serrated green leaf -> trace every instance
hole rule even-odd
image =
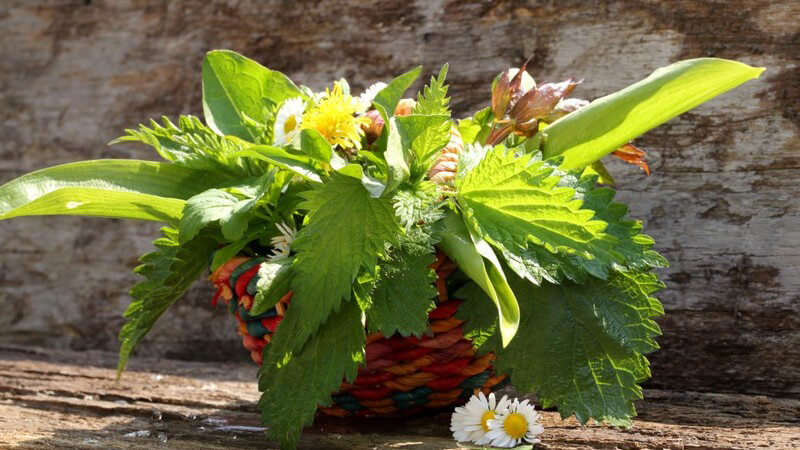
[[[437,291],[434,285],[436,274],[429,266],[435,261],[435,250],[428,244],[409,241],[404,241],[379,263],[379,276],[371,293],[372,301],[370,306],[366,311],[367,323],[371,332],[380,331],[385,336],[391,336],[398,333],[404,336],[414,335],[419,336],[429,328],[428,314],[435,306],[434,301]]]
[[[388,122],[389,118],[393,116],[396,107],[405,92],[414,82],[418,78],[421,71],[421,65],[395,78],[373,98],[373,103],[382,116],[384,121]]]
[[[502,268],[492,250],[484,240],[476,242],[460,216],[450,210],[440,223],[443,228],[440,237],[439,248],[459,265],[459,269],[479,285],[489,297],[496,308],[499,319],[502,344],[507,345],[513,338],[517,331],[519,324],[519,307],[515,296],[508,284]]]
[[[442,148],[447,145],[450,139],[450,133],[451,123],[447,115],[413,115],[392,118],[396,122],[405,161],[410,162],[411,171],[410,175],[413,180],[417,180],[426,174],[435,157]]]
[[[350,300],[353,281],[365,269],[372,268],[377,264],[378,256],[384,254],[386,243],[396,243],[400,231],[389,199],[373,198],[358,179],[334,171],[330,180],[323,184],[315,185],[314,190],[305,194],[308,200],[300,207],[308,210],[307,222],[291,246],[296,253],[293,267],[294,277],[291,284],[293,293],[291,309],[299,314],[285,316],[281,326],[284,332],[276,334],[271,344],[283,352],[298,350],[324,321],[344,303]]]
[[[273,107],[290,98],[297,97],[306,98],[291,80],[279,72],[270,70],[254,61],[230,50],[215,50],[208,53],[203,63],[202,74],[203,110],[206,121],[211,128],[223,135],[232,135],[253,142],[258,132],[246,125],[246,117],[257,121],[263,119],[265,108]]]
[[[637,384],[650,376],[648,364],[643,354],[659,348],[653,339],[661,333],[653,318],[664,313],[660,303],[650,295],[663,286],[653,274],[631,273],[614,273],[607,281],[592,279],[584,285],[569,283],[558,285],[544,283],[538,287],[515,277],[510,282],[520,301],[522,319],[517,337],[505,348],[501,348],[495,337],[487,340],[482,351],[493,351],[498,355],[493,367],[500,373],[511,373],[511,381],[521,392],[534,392],[544,408],[557,405],[563,418],[574,414],[583,423],[592,418],[616,425],[629,426],[635,413],[633,401],[641,398],[641,389]],[[464,324],[466,334],[488,333],[489,325],[481,316],[485,311],[471,309],[483,306],[478,301],[486,295],[474,287],[460,290],[457,294],[466,301],[460,306],[459,317],[470,319]]]
[[[419,93],[417,103],[413,111],[414,114],[425,115],[445,115],[450,116],[449,104],[450,100],[447,96],[448,86],[444,84],[449,65],[445,63],[439,71],[438,77],[431,77],[430,83],[423,90],[423,92]]]
[[[124,315],[128,320],[118,336],[121,342],[117,374],[119,378],[136,346],[149,331],[157,320],[191,285],[208,267],[209,256],[216,246],[216,240],[201,236],[184,244],[178,244],[177,231],[165,227],[162,231],[164,236],[153,243],[158,249],[139,258],[142,264],[133,271],[146,278],[131,289],[130,294],[133,299]]]
[[[417,225],[424,224],[431,224],[438,221],[444,217],[444,212],[441,208],[444,204],[439,200],[440,196],[435,184],[425,180],[412,186],[408,186],[397,190],[392,199],[396,214],[401,225],[407,232]]]
[[[364,363],[364,352],[365,334],[361,311],[357,303],[352,300],[344,303],[339,311],[334,313],[304,345],[293,351],[281,351],[273,344],[264,358],[264,362],[259,374],[259,388],[262,393],[259,404],[263,423],[267,426],[269,436],[280,441],[282,448],[296,449],[301,428],[313,422],[318,405],[329,406],[331,402],[331,393],[337,391],[343,379],[352,382],[356,377],[358,365]],[[295,308],[294,296],[284,320],[276,331],[275,339],[286,333],[285,322],[302,313]]]
[[[186,203],[180,223],[180,242],[186,242],[194,238],[199,233],[202,228],[211,223],[230,218],[234,209],[240,201],[237,197],[233,195],[218,189],[211,189],[189,199]]]
[[[700,58],[677,62],[657,70],[648,77],[622,90],[596,100],[589,105],[565,116],[546,128],[543,153],[546,158],[557,156],[563,157],[562,167],[568,169],[584,167],[599,159],[647,131],[692,108],[749,80],[759,77],[765,68],[756,68],[734,61],[715,58]]]
[[[560,179],[552,166],[543,161],[532,162],[531,155],[516,156],[501,147],[494,147],[474,169],[462,178],[457,179],[458,199],[465,209],[465,214],[479,234],[504,253],[524,258],[526,250],[532,245],[541,246],[550,253],[563,256],[594,276],[604,278],[615,264],[624,264],[624,258],[615,249],[618,239],[605,232],[608,223],[594,218],[596,212],[582,208],[582,203],[573,188],[559,185]]]
[[[407,147],[404,147],[401,135],[397,126],[396,118],[392,117],[387,122],[387,134],[386,149],[383,154],[388,168],[386,187],[386,194],[391,193],[402,183],[408,179],[410,175],[410,171],[408,163],[410,156]]]

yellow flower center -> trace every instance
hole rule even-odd
[[[284,133],[288,133],[292,131],[296,128],[297,124],[296,118],[295,115],[290,115],[287,119],[284,124]]]
[[[515,412],[508,415],[504,421],[503,426],[507,434],[514,439],[520,439],[528,432],[528,423],[523,415]]]
[[[361,149],[361,137],[364,133],[361,127],[370,123],[369,119],[365,117],[354,117],[361,107],[357,99],[343,93],[341,86],[337,83],[332,91],[327,89],[325,97],[312,108],[303,114],[301,128],[306,129],[313,129],[317,131],[332,145],[338,145],[344,149],[349,148]]]
[[[495,412],[492,410],[488,410],[482,415],[481,420],[481,425],[484,432],[488,432],[489,430],[488,421],[494,419],[495,417]]]

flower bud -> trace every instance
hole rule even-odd
[[[402,98],[398,103],[394,112],[394,116],[407,116],[412,114],[413,109],[416,105],[416,100],[409,98]]]
[[[376,140],[380,135],[383,129],[384,125],[384,121],[379,112],[373,109],[367,112],[364,116],[369,119],[369,123],[366,124],[362,124],[361,128],[364,132],[369,142]]]
[[[552,112],[542,119],[547,123],[551,123],[566,115],[586,106],[590,103],[588,100],[573,98],[569,99],[564,99],[560,100]]]

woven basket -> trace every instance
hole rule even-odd
[[[318,408],[322,414],[338,416],[354,414],[362,416],[403,416],[429,409],[445,408],[464,403],[477,389],[487,393],[505,383],[505,375],[493,375],[491,364],[494,355],[477,356],[470,340],[463,337],[461,322],[454,316],[461,302],[448,296],[448,278],[458,270],[456,264],[438,252],[436,262],[430,267],[437,272],[436,285],[439,293],[436,299],[436,308],[429,313],[430,328],[434,335],[420,338],[395,335],[388,338],[379,333],[368,334],[366,341],[366,365],[361,367],[353,384],[342,383],[339,391],[332,396],[333,406]],[[217,288],[212,304],[221,299],[227,303],[238,322],[238,331],[254,362],[261,365],[262,351],[290,306],[291,292],[284,296],[274,308],[258,316],[249,315],[256,289],[259,265],[265,258],[235,257],[219,268],[210,278]]]

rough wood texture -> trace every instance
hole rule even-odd
[[[800,30],[798,1],[464,1],[460,0],[281,2],[202,0],[4,0],[0,20],[0,181],[52,164],[94,157],[154,157],[148,148],[104,145],[124,129],[159,114],[200,113],[200,63],[206,49],[233,48],[316,88],[345,75],[355,91],[421,63],[431,72],[449,60],[454,110],[461,114],[488,103],[488,81],[500,70],[533,55],[530,71],[537,79],[554,80],[572,75],[586,79],[575,95],[591,98],[617,90],[647,75],[654,68],[682,58],[713,55],[769,67],[764,77],[661,127],[638,141],[648,152],[654,175],[646,178],[634,167],[610,164],[620,183],[620,198],[631,203],[632,215],[642,218],[673,266],[663,273],[669,289],[661,295],[668,315],[663,320],[662,351],[654,355],[651,387],[746,392],[800,397],[800,153]],[[2,341],[80,348],[114,349],[136,256],[146,251],[157,229],[155,225],[72,218],[31,218],[0,224],[0,337]],[[209,359],[243,358],[230,320],[207,309],[209,290],[199,285],[165,319],[143,345],[140,354]]]
[[[114,354],[105,352],[59,353],[28,347],[0,346],[0,444],[30,448],[149,448],[159,445],[180,449],[203,448],[276,448],[274,444],[266,445],[260,432],[255,407],[258,393],[251,380],[256,370],[249,365],[187,362],[143,358],[137,359],[119,384],[113,381]],[[543,412],[543,420],[546,430],[541,448],[564,449],[606,448],[643,449],[704,449],[797,448],[800,444],[800,401],[759,396],[708,394],[659,390],[648,390],[647,400],[638,404],[640,415],[630,431],[601,426],[580,427],[574,419],[562,421],[556,412]],[[449,434],[449,413],[442,413],[434,416],[403,421],[321,419],[302,436],[301,449],[362,449],[411,447],[426,450],[459,448]]]

